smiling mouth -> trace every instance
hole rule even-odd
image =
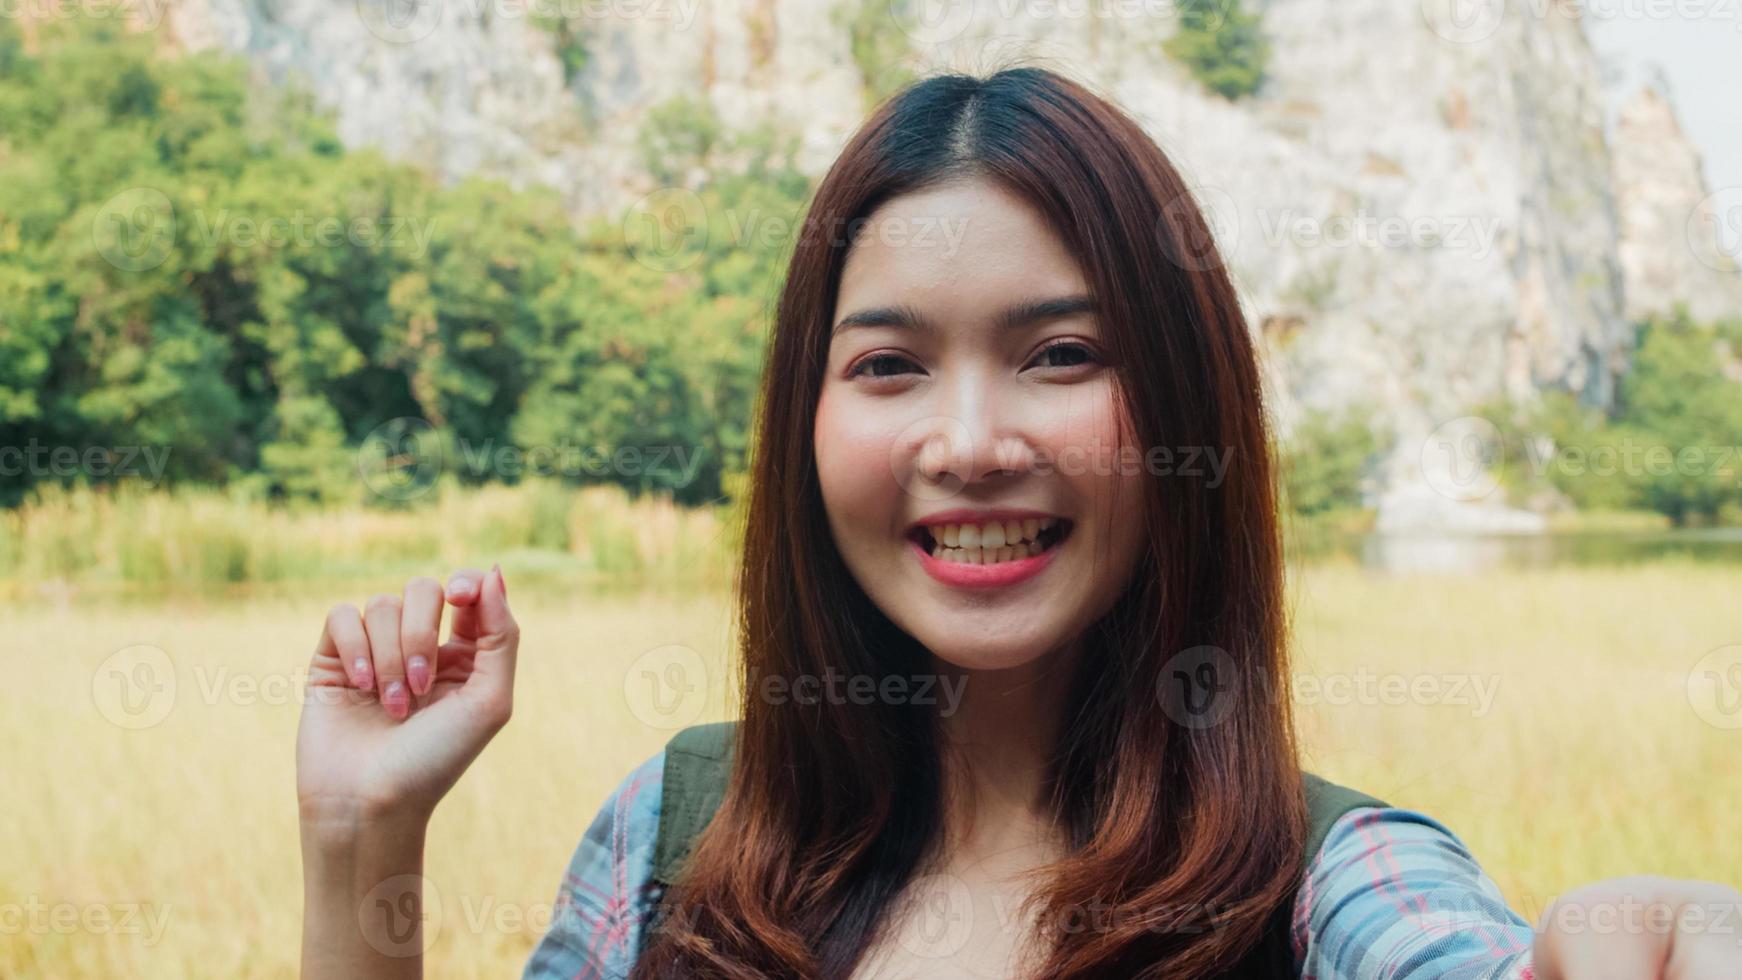
[[[923,525],[914,528],[908,536],[931,557],[941,562],[969,565],[993,565],[1037,556],[1058,546],[1070,533],[1072,522],[1064,518],[1049,517],[1015,520]]]

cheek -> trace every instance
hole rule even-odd
[[[870,413],[848,409],[825,388],[818,405],[813,437],[819,482],[829,516],[838,533],[852,529],[858,521],[892,521],[896,485],[891,468],[892,449],[896,434]]]

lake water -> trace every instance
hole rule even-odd
[[[1543,568],[1572,565],[1629,564],[1667,559],[1742,565],[1742,527],[1658,531],[1505,535],[1366,534],[1335,537],[1310,557],[1352,560],[1369,569],[1384,572],[1478,573],[1499,568]]]

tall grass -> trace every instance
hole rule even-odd
[[[321,509],[285,507],[214,489],[151,491],[125,485],[105,490],[42,488],[18,509],[0,514],[0,588],[27,595],[33,586],[51,582],[94,589],[193,590],[251,583],[326,583],[392,572],[487,563],[518,553],[531,574],[554,572],[603,586],[713,588],[723,585],[736,544],[713,509],[682,508],[660,497],[630,498],[622,488],[601,486],[576,489],[553,481],[530,481],[514,486],[465,487],[447,481],[408,509],[352,507]]]
[[[1401,700],[1373,697],[1297,699],[1309,769],[1442,820],[1468,845],[1520,913],[1534,920],[1553,896],[1592,880],[1642,872],[1742,882],[1742,837],[1734,833],[1736,729],[1690,705],[1688,682],[1705,653],[1738,640],[1733,567],[1670,565],[1494,572],[1478,577],[1377,576],[1333,565],[1295,569],[1296,677],[1483,678],[1492,697],[1479,705],[1447,686]],[[275,978],[296,976],[301,884],[292,771],[298,680],[331,602],[361,595],[337,586],[329,594],[165,595],[144,603],[103,599],[1,604],[0,750],[6,757],[6,843],[0,847],[0,904],[72,909],[78,924],[58,929],[45,912],[0,936],[0,977]],[[637,710],[651,650],[687,645],[706,668],[696,721],[723,716],[732,702],[730,606],[724,593],[585,596],[532,585],[520,560],[505,562],[524,634],[514,719],[439,808],[430,832],[426,873],[440,901],[429,975],[455,979],[515,977],[549,917],[567,859],[611,789],[671,735],[671,719]],[[153,675],[170,707],[154,725],[128,729],[103,710],[116,652],[143,644],[161,649],[173,675]],[[132,908],[165,916],[160,935],[102,926],[92,915],[122,915]],[[600,514],[575,507],[570,527],[596,528]],[[644,525],[661,541],[678,532],[655,518]]]

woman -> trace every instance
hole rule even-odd
[[[1699,930],[1533,929],[1509,910],[1458,838],[1428,815],[1372,802],[1346,810],[1307,855],[1307,808],[1291,725],[1277,504],[1257,358],[1233,289],[1178,173],[1132,120],[1076,83],[1025,67],[981,79],[952,75],[921,81],[883,105],[852,140],[817,190],[788,271],[766,368],[739,593],[745,692],[722,802],[667,889],[655,878],[665,753],[631,772],[591,825],[559,896],[557,918],[526,968],[527,977],[1254,976],[1713,976],[1735,970],[1734,946]],[[419,976],[418,946],[359,926],[359,902],[415,903],[424,829],[436,802],[508,717],[518,635],[499,568],[333,611],[316,654],[298,752],[307,888],[303,973],[311,978]],[[1701,883],[1631,878],[1563,902],[1731,902],[1734,892]],[[803,680],[874,684],[875,697],[793,697]],[[436,647],[443,602],[454,607],[453,639]]]

